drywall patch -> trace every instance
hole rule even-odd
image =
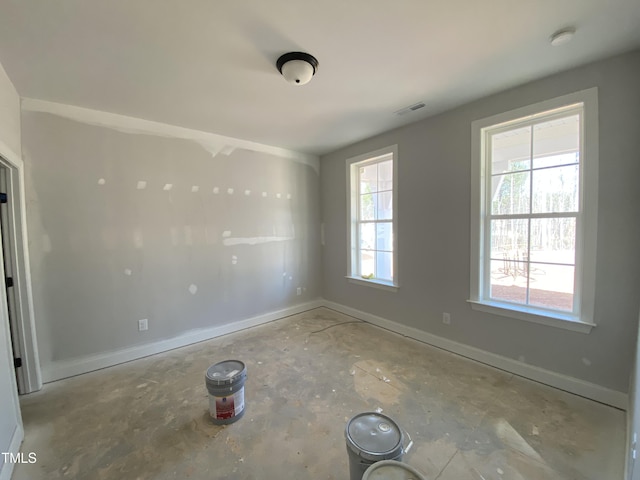
[[[246,245],[253,245],[294,240],[294,237],[265,236],[257,237],[237,237],[231,238],[230,236],[224,238],[223,243],[225,246]]]
[[[238,257],[235,255],[234,254],[231,258],[231,262],[233,265],[237,264],[238,260]]]
[[[282,195],[280,194],[282,193],[277,193],[276,196],[276,198],[280,199]]]
[[[135,248],[143,248],[144,245],[142,231],[139,229],[135,229],[133,235],[133,240]]]
[[[251,194],[251,190],[247,190],[249,189],[245,190],[244,194],[247,196],[250,196]]]
[[[195,185],[191,187],[191,191],[192,193],[196,193],[198,192],[200,187],[196,185]]]
[[[262,192],[262,197],[265,198],[267,197],[267,192],[262,191],[264,192]]]
[[[173,186],[173,184],[168,183],[164,185],[163,188],[164,191],[168,191],[172,190]]]
[[[132,274],[132,270],[128,268],[124,269],[124,275],[129,276],[133,275]]]
[[[198,289],[198,288],[195,284],[191,284],[188,288],[188,291],[192,294],[190,295],[195,295],[197,293]]]
[[[104,185],[106,184],[106,180],[104,178],[100,178],[98,181],[98,185]]]
[[[591,366],[592,362],[588,359],[584,357],[581,359],[583,364],[586,366]]]
[[[317,156],[294,151],[286,149],[197,130],[193,130],[182,127],[106,112],[30,98],[22,98],[21,107],[23,111],[46,113],[73,120],[82,123],[112,129],[123,133],[153,135],[161,137],[182,139],[192,141],[197,143],[214,157],[219,154],[229,155],[236,149],[241,149],[269,154],[280,158],[284,158],[310,166],[318,173],[320,164]]]
[[[224,238],[229,238],[231,235],[231,231],[223,231],[222,236]]]
[[[292,197],[292,196],[289,192],[286,197],[286,198],[290,200]]]
[[[141,180],[137,182],[137,187],[135,187],[139,190],[142,190],[146,188],[148,182]]]
[[[227,191],[228,194],[231,195],[234,193],[234,189],[232,188],[228,188]]]
[[[212,191],[214,195],[215,194],[219,194],[219,187],[214,187]]]

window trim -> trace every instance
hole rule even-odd
[[[594,326],[594,306],[597,239],[598,177],[598,114],[597,87],[595,87],[473,121],[471,127],[472,150],[471,167],[471,210],[470,297],[468,301],[473,309],[494,314],[584,333],[589,333]],[[486,211],[485,185],[487,180],[483,160],[486,145],[484,129],[498,127],[502,124],[517,120],[528,121],[543,113],[564,108],[581,103],[583,107],[583,135],[581,149],[581,187],[579,216],[581,220],[576,241],[576,289],[578,297],[579,313],[575,315],[528,306],[500,302],[483,297],[484,282],[482,276],[485,263],[485,238],[484,218]]]
[[[399,287],[398,264],[398,227],[397,223],[398,201],[398,149],[396,144],[367,153],[346,159],[347,229],[347,272],[346,277],[350,283],[391,291],[397,291]],[[359,191],[357,181],[358,176],[354,174],[357,165],[366,162],[374,162],[388,156],[392,158],[392,205],[393,265],[393,282],[377,279],[364,279],[357,274],[357,263],[358,237],[357,228],[355,228],[357,216],[357,197]]]

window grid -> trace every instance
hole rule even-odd
[[[487,137],[485,158],[488,159],[485,164],[487,170],[485,192],[492,192],[492,180],[496,177],[506,177],[526,173],[528,177],[529,196],[528,201],[528,213],[494,214],[491,195],[486,195],[485,238],[484,244],[487,251],[485,255],[483,290],[485,298],[520,305],[531,306],[531,265],[568,266],[574,268],[573,283],[573,295],[571,313],[576,313],[579,296],[577,252],[580,228],[580,205],[582,205],[582,161],[583,141],[582,137],[583,117],[582,105],[569,107],[553,114],[543,113],[525,121],[509,122],[503,126],[487,128],[485,133]],[[526,242],[526,258],[515,260],[514,264],[521,264],[526,276],[525,302],[511,301],[493,296],[491,280],[491,263],[504,260],[493,256],[492,227],[494,220],[526,220],[527,229]],[[559,169],[568,166],[578,166],[578,192],[577,209],[574,211],[534,213],[534,172],[548,170]],[[578,152],[567,151],[562,153],[577,153],[576,162],[567,162],[544,166],[534,167],[534,150],[536,139],[535,126],[553,120],[577,116],[579,124]],[[575,218],[574,258],[572,263],[536,260],[532,262],[531,257],[532,235],[532,219]],[[530,127],[530,133],[528,159],[528,167],[506,172],[493,173],[492,138],[499,133],[515,130],[524,127]],[[539,305],[534,305],[537,309],[567,311]]]
[[[394,159],[385,156],[384,158],[360,162],[355,165],[356,170],[357,199],[356,232],[357,258],[356,256],[357,273],[364,278],[365,274],[362,264],[362,252],[371,252],[373,259],[373,278],[389,281],[393,281],[393,263],[391,270],[391,276],[388,278],[378,276],[378,252],[388,253],[393,254],[393,241],[387,242],[391,245],[391,249],[378,248],[378,225],[383,224],[393,225],[393,215],[391,214],[386,218],[381,219],[377,218],[379,214],[379,204],[380,194],[387,193],[393,194],[393,189],[380,189],[380,175],[379,168],[380,164]],[[363,192],[362,187],[363,183],[362,178],[362,174],[364,167],[376,165],[376,190],[373,192]],[[374,225],[374,248],[362,248],[362,227],[365,225]],[[374,219],[362,220],[363,205],[363,198],[370,195],[375,197],[375,203],[373,206]],[[393,177],[389,181],[393,186]]]

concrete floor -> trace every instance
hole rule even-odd
[[[38,463],[16,465],[13,480],[28,480],[68,478],[81,479],[348,479],[349,473],[344,437],[345,423],[356,413],[381,409],[406,429],[415,443],[404,459],[431,480],[562,479],[614,480],[623,478],[625,412],[550,388],[391,333],[327,309],[317,309],[259,327],[96,372],[45,385],[42,391],[21,398],[25,434],[22,452],[36,452]],[[240,359],[246,363],[249,375],[245,386],[246,416],[228,426],[214,426],[209,419],[204,374],[209,365],[225,359]]]

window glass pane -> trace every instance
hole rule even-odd
[[[376,227],[377,233],[377,244],[376,249],[378,250],[393,251],[393,238],[392,223],[388,222],[378,223]]]
[[[546,121],[535,125],[533,132],[533,168],[577,162],[580,143],[580,130],[579,115],[575,114],[567,117]]]
[[[562,165],[575,164],[579,164],[579,152],[574,152],[572,153],[568,153],[557,155],[542,157],[534,161],[535,168],[543,168],[557,166]]]
[[[560,263],[570,265],[575,265],[576,222],[576,218],[548,218],[544,219],[531,219],[531,240],[530,259],[533,262],[543,262]]]
[[[376,267],[376,277],[383,280],[387,280],[391,281],[393,277],[393,266],[392,253],[388,252],[376,252],[376,260],[377,258]]]
[[[578,164],[569,166],[550,168],[533,171],[533,213],[560,212],[574,212],[578,211],[579,168]]]
[[[377,194],[366,194],[364,195],[360,195],[360,220],[375,220],[375,206]]]
[[[374,164],[365,166],[359,168],[360,184],[360,193],[362,194],[369,193],[377,191],[377,164]]]
[[[491,259],[505,262],[504,272],[508,274],[509,268],[506,263],[527,260],[526,256],[528,249],[528,219],[518,219],[516,220],[491,220]]]
[[[375,223],[364,223],[360,225],[360,249],[370,249],[372,250],[376,248],[375,243],[376,230],[375,229]]]
[[[511,214],[530,213],[530,206],[529,202],[530,196],[530,187],[529,182],[530,176],[529,172],[523,172],[519,173],[493,176],[491,181],[491,211],[493,215],[504,214]]]
[[[365,277],[371,278],[375,272],[375,251],[367,250],[360,250],[360,276]]]
[[[490,288],[490,298],[496,300],[512,302],[524,304],[526,301],[526,263],[520,262],[514,262],[510,264],[509,272],[505,272],[505,263],[501,261],[491,261]]]
[[[522,170],[530,168],[531,142],[531,126],[527,126],[491,135],[491,174],[497,174]]]
[[[381,191],[388,190],[392,190],[393,168],[392,159],[387,161],[381,162],[378,165],[378,189]]]
[[[393,195],[391,191],[387,192],[375,194],[377,198],[377,220],[388,220],[393,218],[392,202],[393,198]]]
[[[531,305],[540,306],[553,309],[568,311],[573,311],[574,279],[575,270],[573,266],[564,266],[530,263],[530,283],[529,302]]]

